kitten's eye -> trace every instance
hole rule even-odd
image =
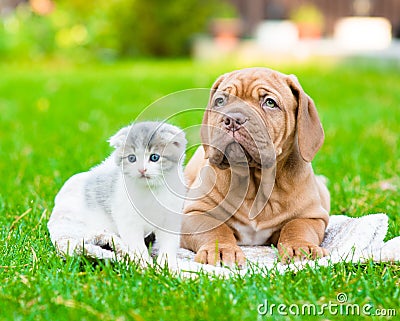
[[[160,155],[156,154],[151,154],[150,157],[150,161],[155,162],[156,162],[160,159]]]
[[[132,163],[136,162],[136,156],[134,154],[130,154],[130,156],[129,154],[127,158],[128,160],[128,161]]]
[[[223,97],[217,97],[214,102],[214,105],[217,107],[221,107],[225,105],[225,98]]]
[[[276,108],[278,107],[278,105],[275,100],[270,97],[265,98],[262,104],[262,107],[273,108],[271,109]]]

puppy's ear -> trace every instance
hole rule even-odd
[[[210,131],[208,123],[208,120],[211,107],[213,101],[213,97],[219,86],[225,78],[227,76],[224,74],[217,79],[212,86],[210,93],[210,95],[208,105],[204,113],[200,133],[203,147],[205,152],[205,156],[204,157],[205,159],[209,158],[208,150],[210,142]]]
[[[108,143],[109,141],[110,146],[116,149],[122,146],[125,142],[131,126],[127,126],[119,130],[116,134],[109,138]]]
[[[297,129],[298,143],[300,154],[304,161],[311,162],[315,155],[322,145],[324,140],[324,132],[313,100],[305,93],[295,75],[290,75],[288,79],[288,83],[291,88],[293,93],[297,99],[298,103],[297,118]]]

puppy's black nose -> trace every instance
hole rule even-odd
[[[244,123],[248,120],[243,114],[239,113],[232,113],[225,115],[222,120],[223,124],[225,128],[231,131],[236,131],[240,129]]]

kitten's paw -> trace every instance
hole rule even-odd
[[[153,265],[153,261],[148,252],[146,251],[148,250],[144,251],[134,250],[136,251],[131,251],[129,252],[129,256],[130,260],[136,263],[141,267],[143,268],[147,268]]]
[[[166,266],[172,271],[177,269],[177,262],[176,255],[165,253],[161,253],[157,258],[157,264],[160,268],[164,268]]]

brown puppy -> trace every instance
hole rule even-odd
[[[321,178],[315,176],[310,162],[323,143],[324,133],[313,101],[306,95],[295,76],[287,75],[265,68],[249,68],[222,75],[213,85],[208,107],[205,112],[201,132],[202,144],[189,162],[185,171],[190,187],[185,206],[181,240],[182,246],[196,252],[196,261],[209,264],[245,264],[245,257],[238,245],[256,245],[273,244],[277,246],[282,259],[307,256],[322,257],[328,252],[319,246],[323,238],[330,208],[330,198],[329,193]]]

